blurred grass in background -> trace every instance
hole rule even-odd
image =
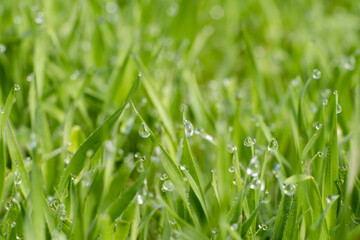
[[[1,1],[0,6],[0,93],[1,123],[0,170],[1,220],[0,231],[4,239],[280,239],[357,239],[360,234],[360,184],[358,176],[360,152],[359,40],[360,34],[360,1],[238,1],[234,0],[210,1],[96,1],[90,0],[66,1]]]

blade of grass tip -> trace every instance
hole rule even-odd
[[[182,174],[175,161],[166,150],[164,146],[163,145],[159,143],[159,146],[165,156],[164,158],[160,158],[160,160],[165,170],[175,186],[176,191],[178,192],[180,196],[183,201],[187,211],[189,214],[193,222],[194,220],[192,214],[186,199],[184,190],[185,188],[183,180]],[[146,124],[146,123],[132,102],[130,100],[130,103],[135,111],[142,122]],[[156,137],[149,127],[148,129],[152,140],[155,144],[158,141]]]
[[[320,135],[320,133],[322,128],[318,129],[320,130],[316,130],[316,131],[305,146],[301,154],[301,161],[303,161],[304,160],[306,155],[314,145],[316,141]]]
[[[122,195],[111,204],[107,210],[107,212],[113,220],[114,220],[121,215],[128,206],[135,196],[140,189],[148,173],[148,171],[144,171],[138,178],[133,185],[132,185],[124,191]]]
[[[170,152],[171,154],[175,153],[176,140],[175,136],[175,132],[173,128],[172,122],[170,118],[166,112],[162,104],[162,103],[158,97],[158,95],[153,88],[152,84],[156,83],[155,82],[155,81],[148,70],[145,66],[140,58],[134,53],[131,54],[131,55],[135,61],[139,69],[144,75],[143,82],[144,88],[151,101],[158,112],[160,117],[162,120],[164,124],[166,132],[168,133],[172,144],[168,147],[170,147]]]
[[[70,175],[70,174],[77,175],[82,169],[84,165],[84,161],[86,160],[86,155],[87,151],[91,149],[95,154],[110,133],[111,128],[112,128],[122,113],[125,107],[129,102],[133,98],[140,86],[141,80],[139,75],[136,79],[134,84],[126,100],[120,108],[112,115],[98,128],[91,134],[79,148],[73,156],[70,161],[62,176],[59,186],[59,192],[63,191]]]
[[[241,232],[241,237],[244,238],[252,224],[256,218],[260,208],[261,208],[262,205],[261,202],[258,206],[251,214],[244,223],[243,225],[242,223]]]
[[[330,195],[338,195],[338,189],[336,185],[336,180],[338,179],[339,163],[338,148],[337,125],[337,115],[336,111],[337,99],[337,94],[336,98],[332,105],[332,117],[333,121],[331,129],[329,148],[324,164],[323,172],[322,193],[323,204],[326,205],[326,198]],[[333,228],[336,224],[337,214],[337,203],[335,203],[335,207],[330,209],[328,214],[326,218],[327,225],[329,229]]]
[[[252,67],[253,73],[255,80],[255,84],[253,84],[257,90],[258,97],[260,98],[262,108],[266,115],[267,116],[269,116],[269,110],[266,91],[265,90],[265,86],[264,81],[258,69],[258,68],[254,55],[252,48],[252,46],[246,30],[244,27],[242,30],[244,38],[246,44],[246,48],[249,55],[250,60]]]
[[[297,121],[300,137],[300,139],[306,142],[308,141],[307,131],[306,130],[305,123],[305,119],[303,115],[303,108],[302,110],[303,103],[303,99],[306,91],[312,79],[310,76],[306,82],[303,88],[300,93],[300,95],[298,107],[298,114],[297,118],[298,122]]]
[[[9,151],[10,156],[13,161],[12,162],[13,166],[16,166],[12,169],[14,170],[14,169],[20,173],[21,178],[22,182],[20,186],[21,190],[26,197],[29,193],[30,189],[30,182],[28,174],[25,168],[22,156],[21,156],[17,141],[16,140],[12,126],[9,121],[6,128],[5,127],[5,131],[7,138],[7,144]]]
[[[216,198],[219,205],[221,205],[219,195],[216,176],[216,171],[214,168],[212,171],[212,184]]]
[[[11,109],[15,99],[15,92],[19,90],[19,86],[15,85],[10,91],[9,95],[8,96],[3,110],[1,110],[2,112],[1,124],[0,135],[0,201],[1,203],[3,197],[5,185],[6,171],[6,165],[5,144],[5,138],[4,140],[5,128],[6,122],[10,115]]]
[[[116,224],[116,228],[114,236],[114,239],[122,240],[126,240],[129,233],[130,227],[132,222],[133,222],[135,215],[136,204],[136,200],[133,200],[128,207],[124,212],[121,217],[119,221]]]

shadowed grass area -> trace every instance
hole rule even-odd
[[[360,3],[355,0],[345,1],[256,0],[252,1],[220,0],[201,1],[183,0],[51,1],[1,1],[0,7],[0,234],[3,239],[275,239],[358,239],[360,235],[360,183],[359,179],[360,137],[360,24]]]

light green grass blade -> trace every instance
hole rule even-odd
[[[77,175],[82,169],[84,165],[84,161],[86,160],[86,155],[87,151],[91,150],[95,153],[106,139],[110,133],[111,128],[112,128],[120,116],[125,107],[132,98],[133,98],[140,86],[140,81],[141,83],[140,77],[137,77],[133,86],[126,100],[120,108],[112,115],[107,119],[103,125],[102,125],[90,135],[80,147],[71,159],[69,164],[63,173],[61,181],[59,185],[59,191],[62,192],[65,187],[66,182],[67,182],[70,175]]]

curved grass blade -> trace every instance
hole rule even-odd
[[[262,205],[263,204],[259,204],[257,208],[253,211],[249,217],[242,226],[241,231],[241,237],[244,238],[249,229],[256,218],[259,210]]]
[[[60,182],[59,187],[61,193],[64,189],[70,175],[70,174],[77,175],[82,169],[84,165],[86,158],[86,154],[88,150],[92,150],[95,152],[99,149],[102,144],[109,135],[112,128],[122,113],[125,107],[132,98],[133,98],[140,86],[141,80],[139,75],[136,79],[134,84],[126,100],[120,108],[112,115],[106,120],[104,124],[103,124],[92,133],[79,148],[71,159],[69,164],[65,170],[65,171]]]

